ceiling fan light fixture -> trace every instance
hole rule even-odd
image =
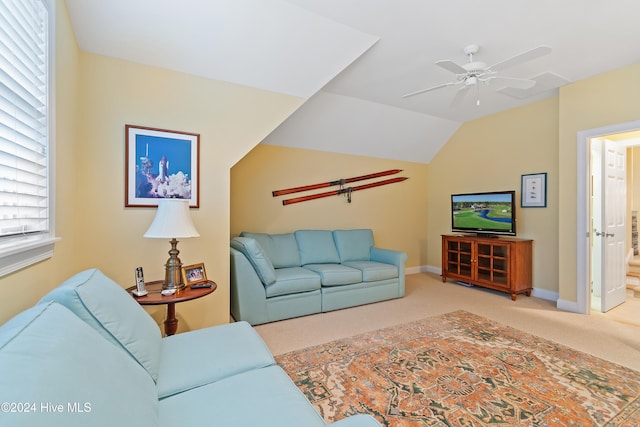
[[[453,103],[456,104],[462,97],[466,89],[475,85],[477,94],[476,105],[480,106],[479,91],[479,82],[490,83],[499,83],[507,88],[526,89],[530,89],[536,84],[536,80],[495,75],[500,71],[538,58],[551,53],[551,48],[547,46],[541,46],[521,53],[489,66],[485,63],[480,61],[475,61],[473,56],[478,52],[480,46],[473,44],[464,47],[464,53],[468,56],[468,61],[461,65],[451,60],[442,60],[436,61],[436,65],[456,75],[455,81],[419,90],[403,95],[404,98],[450,86],[461,85],[461,89],[457,93]]]
[[[472,61],[474,62],[469,62],[461,66],[466,70],[468,76],[468,74],[480,74],[486,72],[487,72],[488,68],[486,63],[478,61]]]

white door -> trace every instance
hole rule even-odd
[[[624,302],[626,297],[626,259],[625,255],[626,249],[626,147],[609,140],[604,140],[603,167],[602,198],[604,205],[602,212],[602,229],[596,231],[596,236],[603,240],[603,271],[601,297],[601,311],[605,312]]]
[[[592,219],[592,235],[594,236],[591,241],[592,261],[592,270],[591,308],[598,311],[601,311],[601,302],[602,282],[604,278],[603,268],[604,264],[603,249],[604,243],[604,239],[596,235],[596,231],[604,230],[602,215],[604,204],[602,201],[602,191],[603,173],[602,168],[604,163],[603,158],[603,140],[595,138],[591,140],[591,180],[592,184],[591,193]]]

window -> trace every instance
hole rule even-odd
[[[51,181],[50,154],[52,146],[51,118],[52,114],[51,77],[52,13],[46,0],[3,0],[0,4],[0,276],[50,257],[53,251],[54,238],[50,186]]]

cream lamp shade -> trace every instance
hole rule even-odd
[[[189,210],[189,199],[179,199],[169,198],[159,200],[157,213],[151,225],[144,235],[147,238],[183,238],[200,237],[192,221]]]
[[[186,238],[197,237],[200,236],[192,221],[189,210],[189,199],[159,199],[157,213],[151,225],[144,235],[147,238],[166,238],[170,239],[171,248],[169,252],[170,256],[165,265],[165,279],[163,285],[163,290],[174,290],[183,289],[185,286],[182,280],[182,263],[178,256],[179,252],[177,249],[177,238]]]

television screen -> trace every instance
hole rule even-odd
[[[498,192],[455,194],[451,195],[451,218],[453,231],[470,232],[480,234],[497,234],[516,235],[515,226],[516,222],[515,211],[515,191],[500,191]]]

